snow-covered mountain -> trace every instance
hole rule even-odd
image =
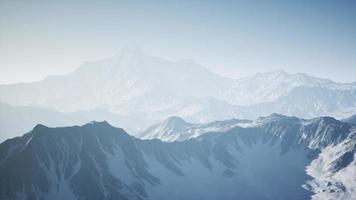
[[[302,73],[290,74],[286,72],[281,70],[264,73],[257,73],[256,75],[236,80],[232,88],[231,95],[229,102],[235,105],[253,105],[263,103],[273,102],[279,98],[287,95],[296,88],[300,87],[313,88],[318,88],[334,90],[340,91],[351,90],[356,90],[356,83],[337,83],[332,81],[328,79],[324,79],[310,76],[306,74]]]
[[[159,139],[163,141],[172,141],[179,140],[180,137],[182,137],[183,133],[192,128],[196,124],[189,123],[185,121],[182,118],[174,116],[163,121],[162,123],[158,124],[152,126],[142,133],[141,132],[138,136],[143,139],[155,139],[153,138]]]
[[[138,46],[130,46],[123,49],[120,54],[111,58],[85,63],[72,73],[60,76],[51,76],[42,81],[31,83],[25,83],[6,85],[0,85],[0,101],[16,106],[26,106],[52,108],[64,112],[73,112],[81,110],[90,110],[98,108],[124,116],[133,118],[138,116],[144,120],[145,124],[156,123],[171,116],[180,116],[195,123],[234,118],[254,119],[262,115],[268,115],[272,113],[278,113],[306,118],[311,118],[319,116],[331,116],[339,118],[344,118],[356,113],[356,83],[337,83],[330,80],[313,77],[301,73],[291,74],[281,71],[276,71],[265,73],[260,73],[250,77],[239,79],[226,78],[217,75],[191,60],[170,61],[145,54]],[[142,129],[147,127],[137,127]]]
[[[226,130],[209,132],[188,140],[168,143],[157,140],[140,140],[129,135],[122,129],[115,128],[104,122],[95,122],[81,126],[58,128],[50,128],[40,125],[21,137],[10,139],[0,145],[0,199],[154,199],[252,199],[280,200],[289,199],[350,199],[356,196],[355,163],[355,126],[327,117],[306,120],[274,114],[257,120],[244,127],[237,126]],[[165,123],[184,127],[192,126],[178,118],[171,118]]]
[[[306,130],[310,131],[314,135],[318,135],[318,137],[325,137],[325,131],[331,130],[341,122],[340,122],[333,118],[327,117],[322,117],[310,119],[301,119],[294,117],[289,117],[274,113],[270,115],[265,117],[260,117],[255,120],[245,120],[233,119],[221,121],[216,121],[208,123],[199,123],[195,124],[186,122],[181,118],[177,117],[171,117],[167,119],[162,122],[152,126],[138,134],[137,133],[137,137],[144,139],[157,139],[168,142],[178,141],[182,141],[198,137],[209,132],[217,133],[224,132],[231,130],[237,127],[250,128],[262,128],[266,129],[273,122],[279,122],[285,120],[289,120],[293,122],[293,126],[299,130]],[[310,127],[310,124],[314,124],[316,123],[321,125],[319,126],[313,126],[313,128]],[[314,127],[323,127],[323,129],[317,129]],[[353,124],[348,122],[344,123]]]
[[[173,116],[175,117],[170,117],[162,122],[154,125],[136,135],[138,137],[142,139],[159,139],[163,141],[169,142],[178,141],[188,140],[189,139],[198,137],[203,134],[209,132],[218,131],[220,132],[225,131],[237,126],[244,126],[245,124],[249,124],[253,121],[247,120],[241,120],[235,119],[220,121],[216,121],[209,123],[203,124],[205,123],[188,123],[183,119],[179,117]]]
[[[47,107],[53,107],[61,111],[71,111],[91,109],[97,107],[105,107],[113,111],[124,114],[130,111],[127,104],[131,101],[138,101],[137,103],[148,101],[154,101],[149,110],[158,111],[166,109],[175,104],[171,99],[182,96],[196,97],[215,96],[219,94],[221,90],[231,84],[231,80],[218,76],[191,60],[184,60],[173,62],[147,55],[140,49],[136,46],[131,46],[123,49],[119,55],[108,59],[90,62],[85,63],[72,73],[64,76],[53,76],[38,82],[26,84],[18,84],[1,86],[0,91],[1,99],[6,103],[10,103],[16,105],[27,105]]]
[[[356,109],[355,105],[356,101],[356,89],[333,89],[318,87],[298,86],[272,102],[248,106],[238,106],[234,108],[238,111],[237,117],[244,117],[253,119],[261,115],[268,115],[275,112],[278,113],[305,118],[312,118],[318,116],[333,116],[339,118],[343,118],[351,115],[355,113]]]
[[[356,181],[356,134],[354,133],[347,137],[344,141],[336,145],[331,145],[322,150],[317,159],[313,160],[311,164],[307,168],[307,174],[311,176],[313,179],[309,181],[304,187],[314,192],[315,194],[312,199],[314,200],[335,199],[354,199],[356,195],[356,191],[355,187]]]

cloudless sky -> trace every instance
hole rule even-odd
[[[246,1],[230,0],[200,1],[196,0],[186,1],[181,0],[155,1],[151,0],[135,1],[84,0],[76,1],[68,1],[0,0],[0,83],[26,82],[39,80],[51,74],[66,74],[78,67],[82,62],[104,58],[117,54],[124,45],[134,42],[149,54],[173,60],[190,58],[217,73],[236,78],[277,69],[282,69],[292,73],[301,72],[342,82],[356,81],[356,0],[300,0],[296,1],[278,0],[252,0]]]

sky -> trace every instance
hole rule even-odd
[[[106,0],[96,1],[88,0],[68,1],[0,0],[0,84],[38,81],[49,75],[66,74],[76,69],[83,62],[110,57],[119,53],[122,47],[133,42],[139,45],[146,53],[171,60],[192,59],[220,75],[238,78],[272,70],[284,70],[291,73],[301,72],[342,82],[356,81],[356,0],[314,0],[282,1],[256,0],[250,1],[228,0],[155,1],[151,0],[137,1],[112,1]]]

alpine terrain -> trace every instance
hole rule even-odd
[[[196,123],[235,118],[244,119],[252,119],[273,113],[277,113],[305,118],[312,118],[320,116],[332,116],[340,119],[348,117],[356,113],[356,83],[337,83],[331,80],[313,77],[302,73],[290,74],[284,71],[275,71],[264,73],[259,73],[253,76],[240,79],[236,79],[219,76],[190,59],[171,61],[149,55],[135,45],[125,47],[116,57],[84,63],[76,70],[68,75],[52,76],[37,82],[0,85],[0,102],[14,106],[41,107],[53,109],[62,112],[92,111],[97,109],[116,114],[127,119],[134,119],[126,124],[136,124],[135,127],[125,126],[136,132],[145,128],[149,125],[160,121],[171,116],[179,116]],[[13,136],[20,133],[12,131]],[[108,116],[106,121],[111,121]]]
[[[129,135],[122,129],[113,127],[106,122],[93,122],[85,125],[60,128],[51,128],[38,124],[34,129],[22,136],[7,140],[0,145],[0,199],[145,199],[235,199],[264,199],[269,200],[302,199],[353,199],[356,195],[356,163],[355,159],[356,143],[355,125],[328,117],[321,117],[307,120],[275,114],[252,121],[235,119],[204,124],[196,124],[188,123],[176,116],[148,129],[157,137],[170,142],[165,142],[157,139],[143,140]]]

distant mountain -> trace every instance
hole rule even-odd
[[[356,89],[356,83],[337,83],[332,81],[328,79],[324,79],[310,76],[302,73],[290,74],[286,72],[281,70],[264,73],[258,73],[253,76],[235,80],[231,94],[232,98],[227,102],[229,102],[235,105],[254,105],[262,103],[274,102],[276,100],[284,96],[288,96],[288,94],[297,88],[305,87],[306,88],[321,88],[325,90],[347,91]]]
[[[204,123],[194,124],[185,122],[182,118],[174,117],[169,118],[162,122],[158,124],[154,125],[150,127],[136,136],[142,139],[158,139],[169,142],[186,140],[198,137],[209,132],[216,133],[228,131],[233,129],[237,127],[252,128],[267,128],[273,122],[277,122],[284,121],[288,120],[293,123],[293,126],[299,130],[307,130],[311,132],[319,137],[323,137],[329,133],[325,133],[331,130],[336,126],[344,126],[345,124],[333,118],[327,117],[322,117],[310,119],[301,119],[294,117],[289,117],[282,115],[274,113],[266,117],[260,117],[255,120],[241,120],[235,119],[220,121],[216,121],[208,123]],[[309,124],[314,124],[316,123],[321,125],[312,126],[314,127],[312,129]]]
[[[179,117],[174,116],[167,119],[161,123],[150,127],[149,129],[138,135],[140,138],[145,139],[155,139],[153,138],[159,139],[163,141],[173,141],[178,140],[178,137],[182,137],[182,133],[186,132],[188,129],[192,128],[194,124],[188,123],[181,118]]]
[[[146,130],[136,135],[138,137],[142,139],[159,139],[166,142],[181,141],[189,139],[198,137],[203,134],[209,132],[217,131],[222,132],[233,128],[237,126],[251,123],[253,121],[247,120],[242,120],[234,119],[222,121],[216,121],[209,123],[204,124],[202,123],[197,123],[195,124],[186,122],[183,118],[177,117],[170,117],[162,122],[157,124],[150,127]]]
[[[251,119],[257,118],[260,115],[268,115],[272,113],[280,113],[286,115],[295,116],[305,118],[312,118],[318,116],[333,116],[339,118],[343,118],[356,112],[356,89],[344,89],[340,90],[317,87],[297,86],[286,94],[278,98],[272,102],[248,106],[235,106],[235,110],[238,118],[245,117]]]
[[[107,59],[85,63],[72,73],[61,76],[51,76],[42,81],[31,83],[25,83],[6,85],[0,85],[0,101],[16,106],[26,106],[51,108],[64,112],[74,112],[80,110],[90,110],[98,108],[124,116],[134,116],[142,118],[145,124],[155,123],[171,116],[180,116],[195,123],[235,118],[254,119],[262,115],[268,115],[272,113],[278,113],[305,118],[311,118],[321,116],[330,116],[342,118],[356,113],[356,83],[337,83],[327,79],[318,78],[299,73],[295,74],[290,74],[283,71],[260,73],[250,77],[239,79],[226,78],[217,75],[191,60],[170,61],[145,54],[138,46],[130,46],[123,49],[119,55]]]
[[[342,120],[342,121],[354,124],[356,124],[356,115],[353,115],[347,118]]]
[[[141,123],[145,123],[138,117],[134,116],[136,122],[135,124],[133,118],[123,117],[117,114],[111,113],[105,110],[101,109],[96,109],[85,111],[79,111],[71,113],[64,113],[56,111],[52,109],[43,108],[39,107],[17,106],[13,106],[2,103],[0,103],[0,142],[2,142],[6,139],[22,135],[24,133],[29,131],[36,125],[40,123],[47,126],[58,127],[76,125],[81,125],[93,120],[101,121],[102,120],[106,120],[115,125],[123,127],[133,133],[140,130],[136,128],[136,123]]]
[[[51,128],[41,125],[36,126],[32,131],[20,137],[8,140],[0,145],[0,199],[84,199],[204,199],[262,199],[271,200],[304,199],[351,199],[356,195],[354,174],[356,173],[356,162],[354,158],[356,149],[355,126],[327,117],[306,120],[274,114],[260,119],[253,126],[235,127],[226,130],[209,132],[186,141],[167,143],[156,140],[141,140],[128,135],[123,129],[114,128],[105,122],[94,122],[86,125],[61,128]],[[174,126],[187,127],[192,126],[178,118],[172,118],[165,122]]]
[[[170,98],[216,96],[222,92],[220,89],[231,85],[231,80],[218,76],[191,60],[185,60],[173,62],[159,58],[146,55],[141,49],[136,46],[130,46],[123,49],[119,56],[103,60],[85,63],[72,73],[64,76],[53,76],[41,81],[33,83],[23,84],[4,85],[0,87],[0,99],[7,103],[18,105],[25,105],[49,107],[53,107],[61,111],[71,111],[91,109],[97,107],[103,107],[116,112],[125,114],[132,111],[128,109],[126,105],[133,101],[138,101],[137,103],[148,101],[155,101],[153,105],[150,105],[149,109],[155,111],[164,110],[170,108],[170,104],[174,104]]]

